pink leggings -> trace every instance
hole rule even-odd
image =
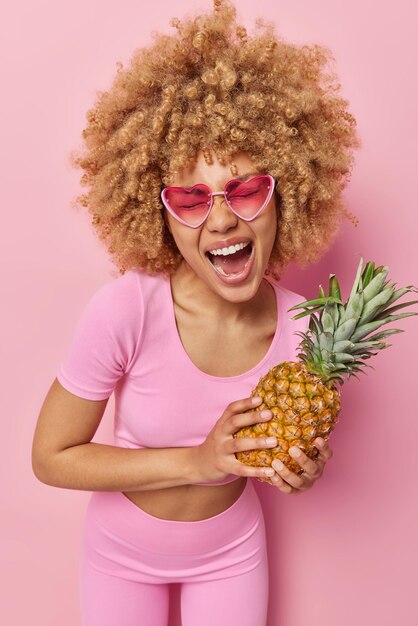
[[[143,511],[120,492],[93,492],[87,508],[82,543],[80,591],[82,626],[167,626],[169,610],[169,583],[180,583],[182,626],[229,626],[233,620],[241,626],[265,626],[267,617],[268,591],[268,570],[263,513],[251,479],[247,479],[246,485],[241,495],[226,511],[207,519],[196,521],[175,521],[159,519]]]

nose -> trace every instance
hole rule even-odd
[[[206,226],[211,231],[225,232],[231,228],[236,226],[239,218],[236,215],[230,208],[226,202],[224,196],[218,195],[213,198],[213,204],[210,212],[206,220]]]

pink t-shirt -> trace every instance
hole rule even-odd
[[[269,275],[266,280],[273,285],[276,296],[278,323],[270,348],[261,361],[249,371],[236,376],[220,377],[207,374],[194,365],[181,343],[176,324],[170,280],[163,275],[151,276],[140,270],[128,270],[125,274],[105,284],[91,297],[76,326],[68,352],[57,373],[58,382],[70,392],[85,399],[96,400],[106,399],[115,392],[114,445],[129,448],[159,448],[196,446],[203,442],[230,402],[249,397],[261,377],[272,367],[286,360],[295,360],[297,347],[301,339],[295,332],[307,330],[309,315],[296,321],[290,318],[300,311],[288,312],[290,307],[306,299],[302,296],[283,287]],[[231,474],[222,481],[207,483],[211,485],[225,484],[238,478]]]

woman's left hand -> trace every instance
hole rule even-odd
[[[291,447],[288,452],[292,457],[304,470],[303,474],[297,475],[282,464],[282,468],[280,468],[280,463],[277,459],[272,462],[272,466],[276,473],[271,479],[272,485],[276,487],[284,493],[292,495],[297,495],[311,488],[315,482],[322,476],[323,470],[326,462],[330,460],[333,454],[327,442],[322,442],[325,444],[320,446],[321,438],[317,438],[314,442],[315,447],[319,450],[319,454],[315,461],[306,456],[303,451],[298,448]],[[293,456],[292,451],[298,449],[300,456]]]

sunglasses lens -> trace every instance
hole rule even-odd
[[[268,176],[261,175],[253,178],[246,182],[232,181],[227,185],[226,196],[229,203],[236,213],[244,219],[248,220],[252,219],[265,204],[271,195],[271,182]]]
[[[225,192],[226,199],[228,203],[238,216],[246,220],[252,220],[267,203],[270,199],[273,192],[272,180],[266,175],[259,175],[247,181],[232,180],[226,185]],[[202,184],[198,184],[189,189],[178,187],[166,187],[163,192],[163,197],[171,212],[178,218],[187,224],[195,227],[203,223],[209,213],[211,201],[211,193],[209,188]]]
[[[176,216],[191,226],[195,226],[201,223],[206,218],[209,211],[210,201],[210,194],[207,187],[203,185],[196,185],[190,189],[186,189],[178,187],[166,187],[164,194],[165,199],[170,208]]]

